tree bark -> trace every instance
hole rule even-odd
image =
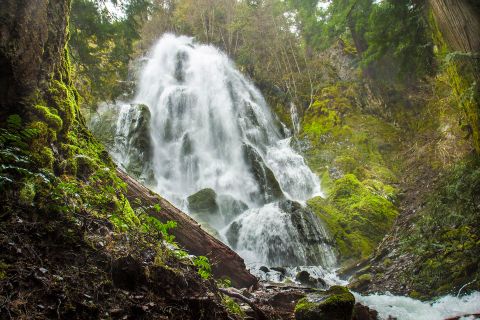
[[[202,229],[198,223],[166,200],[157,195],[121,170],[117,170],[117,174],[127,185],[127,198],[134,207],[137,198],[141,200],[142,206],[146,207],[158,204],[161,206],[160,212],[152,210],[147,213],[153,216],[164,222],[171,220],[177,222],[177,226],[172,232],[177,242],[191,254],[207,256],[211,260],[213,273],[216,278],[228,277],[232,281],[232,285],[238,288],[256,286],[258,279],[248,272],[245,266],[244,261],[240,256],[227,246]]]
[[[64,0],[49,1],[45,0],[1,0],[0,7],[0,117],[12,112],[21,113],[26,111],[18,107],[37,90],[43,90],[51,76],[62,67],[65,45],[67,38],[67,21],[69,13],[70,1]]]
[[[466,0],[429,0],[437,24],[445,40],[452,50],[463,52],[480,52],[480,14],[476,8],[471,3]]]

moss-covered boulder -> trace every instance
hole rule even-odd
[[[329,290],[322,292],[311,293],[297,302],[294,312],[296,320],[350,320],[352,316],[355,299],[352,293],[349,292],[347,288],[340,286],[332,286]]]
[[[215,214],[219,212],[219,207],[217,203],[217,194],[212,188],[206,188],[201,190],[196,193],[191,195],[187,199],[189,212],[195,214]]]
[[[374,182],[370,179],[361,181],[353,174],[348,174],[332,182],[330,193],[327,198],[316,197],[307,202],[309,208],[319,216],[326,224],[334,240],[339,253],[339,261],[345,264],[352,263],[362,259],[366,259],[373,251],[376,246],[390,229],[397,214],[397,210],[392,202],[393,192],[389,187],[385,186],[379,181]]]

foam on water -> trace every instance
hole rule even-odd
[[[377,311],[381,319],[386,319],[390,316],[394,317],[400,320],[441,320],[449,318],[472,314],[480,314],[480,292],[474,292],[469,295],[458,297],[448,295],[431,302],[424,302],[407,297],[387,294],[382,295],[376,294],[365,296],[355,293],[354,294],[357,301]]]

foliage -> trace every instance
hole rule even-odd
[[[169,243],[173,243],[175,237],[168,232],[177,227],[177,223],[174,221],[170,221],[170,220],[165,223],[163,223],[155,217],[148,215],[144,215],[140,217],[141,221],[141,229],[145,232],[153,232],[158,233],[163,239]]]
[[[315,8],[316,1],[307,1],[291,1],[291,5],[296,12],[301,33],[308,47],[312,47],[318,50],[328,48],[340,37],[349,42],[353,42],[359,59],[367,75],[378,80],[387,81],[403,80],[407,82],[430,73],[432,69],[432,52],[433,46],[428,34],[428,25],[423,2],[408,0],[388,0],[384,1],[362,0],[333,0],[325,10]]]
[[[100,101],[110,101],[131,90],[128,80],[128,73],[129,63],[134,52],[134,43],[139,40],[139,31],[152,5],[150,0],[130,0],[125,2],[122,9],[117,6],[117,10],[123,9],[124,17],[119,18],[111,15],[109,11],[98,2],[91,0],[75,0],[72,4],[72,12],[70,22],[70,39],[69,44],[72,53],[75,69],[75,84],[84,98],[87,106],[94,106]]]
[[[194,258],[193,262],[194,266],[196,266],[198,270],[198,274],[204,279],[208,279],[211,277],[212,273],[211,266],[208,258],[204,256],[199,256]]]
[[[7,117],[5,127],[0,128],[0,191],[18,184],[22,185],[28,189],[23,189],[23,195],[25,196],[27,192],[32,193],[31,181],[36,180],[48,182],[52,179],[52,172],[53,156],[50,149],[43,146],[36,148],[37,144],[36,140],[42,140],[45,131],[38,128],[35,123],[29,126],[25,126],[21,118],[18,114],[14,114]]]
[[[468,284],[464,291],[478,290],[480,286],[480,268],[478,258],[480,251],[480,224],[480,159],[477,155],[471,157],[455,165],[444,177],[434,193],[430,195],[426,205],[417,217],[414,229],[408,234],[403,234],[402,251],[411,252],[422,259],[417,262],[416,272],[410,272],[405,276],[412,277],[413,286],[422,295],[431,296],[457,292],[451,290],[459,290],[462,286]],[[434,287],[435,293],[431,292]]]
[[[245,313],[241,308],[239,304],[232,298],[226,295],[222,295],[222,301],[223,303],[229,311],[231,313],[240,316],[240,318],[244,319],[246,315]],[[1,273],[0,275],[1,277]]]

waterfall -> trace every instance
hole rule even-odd
[[[237,70],[229,58],[215,47],[197,44],[189,37],[166,34],[157,42],[141,70],[135,98],[130,102],[104,108],[118,116],[113,129],[116,137],[109,148],[116,161],[126,168],[135,168],[135,173],[147,184],[176,205],[217,230],[219,236],[242,255],[248,263],[288,266],[317,265],[329,268],[336,264],[330,238],[321,221],[302,205],[308,199],[321,193],[319,180],[306,165],[304,159],[290,147],[290,138],[284,135],[281,123],[271,111],[259,90]]]
[[[292,124],[294,134],[297,135],[300,131],[300,119],[298,113],[298,111],[296,105],[292,102],[290,102],[290,113]]]

